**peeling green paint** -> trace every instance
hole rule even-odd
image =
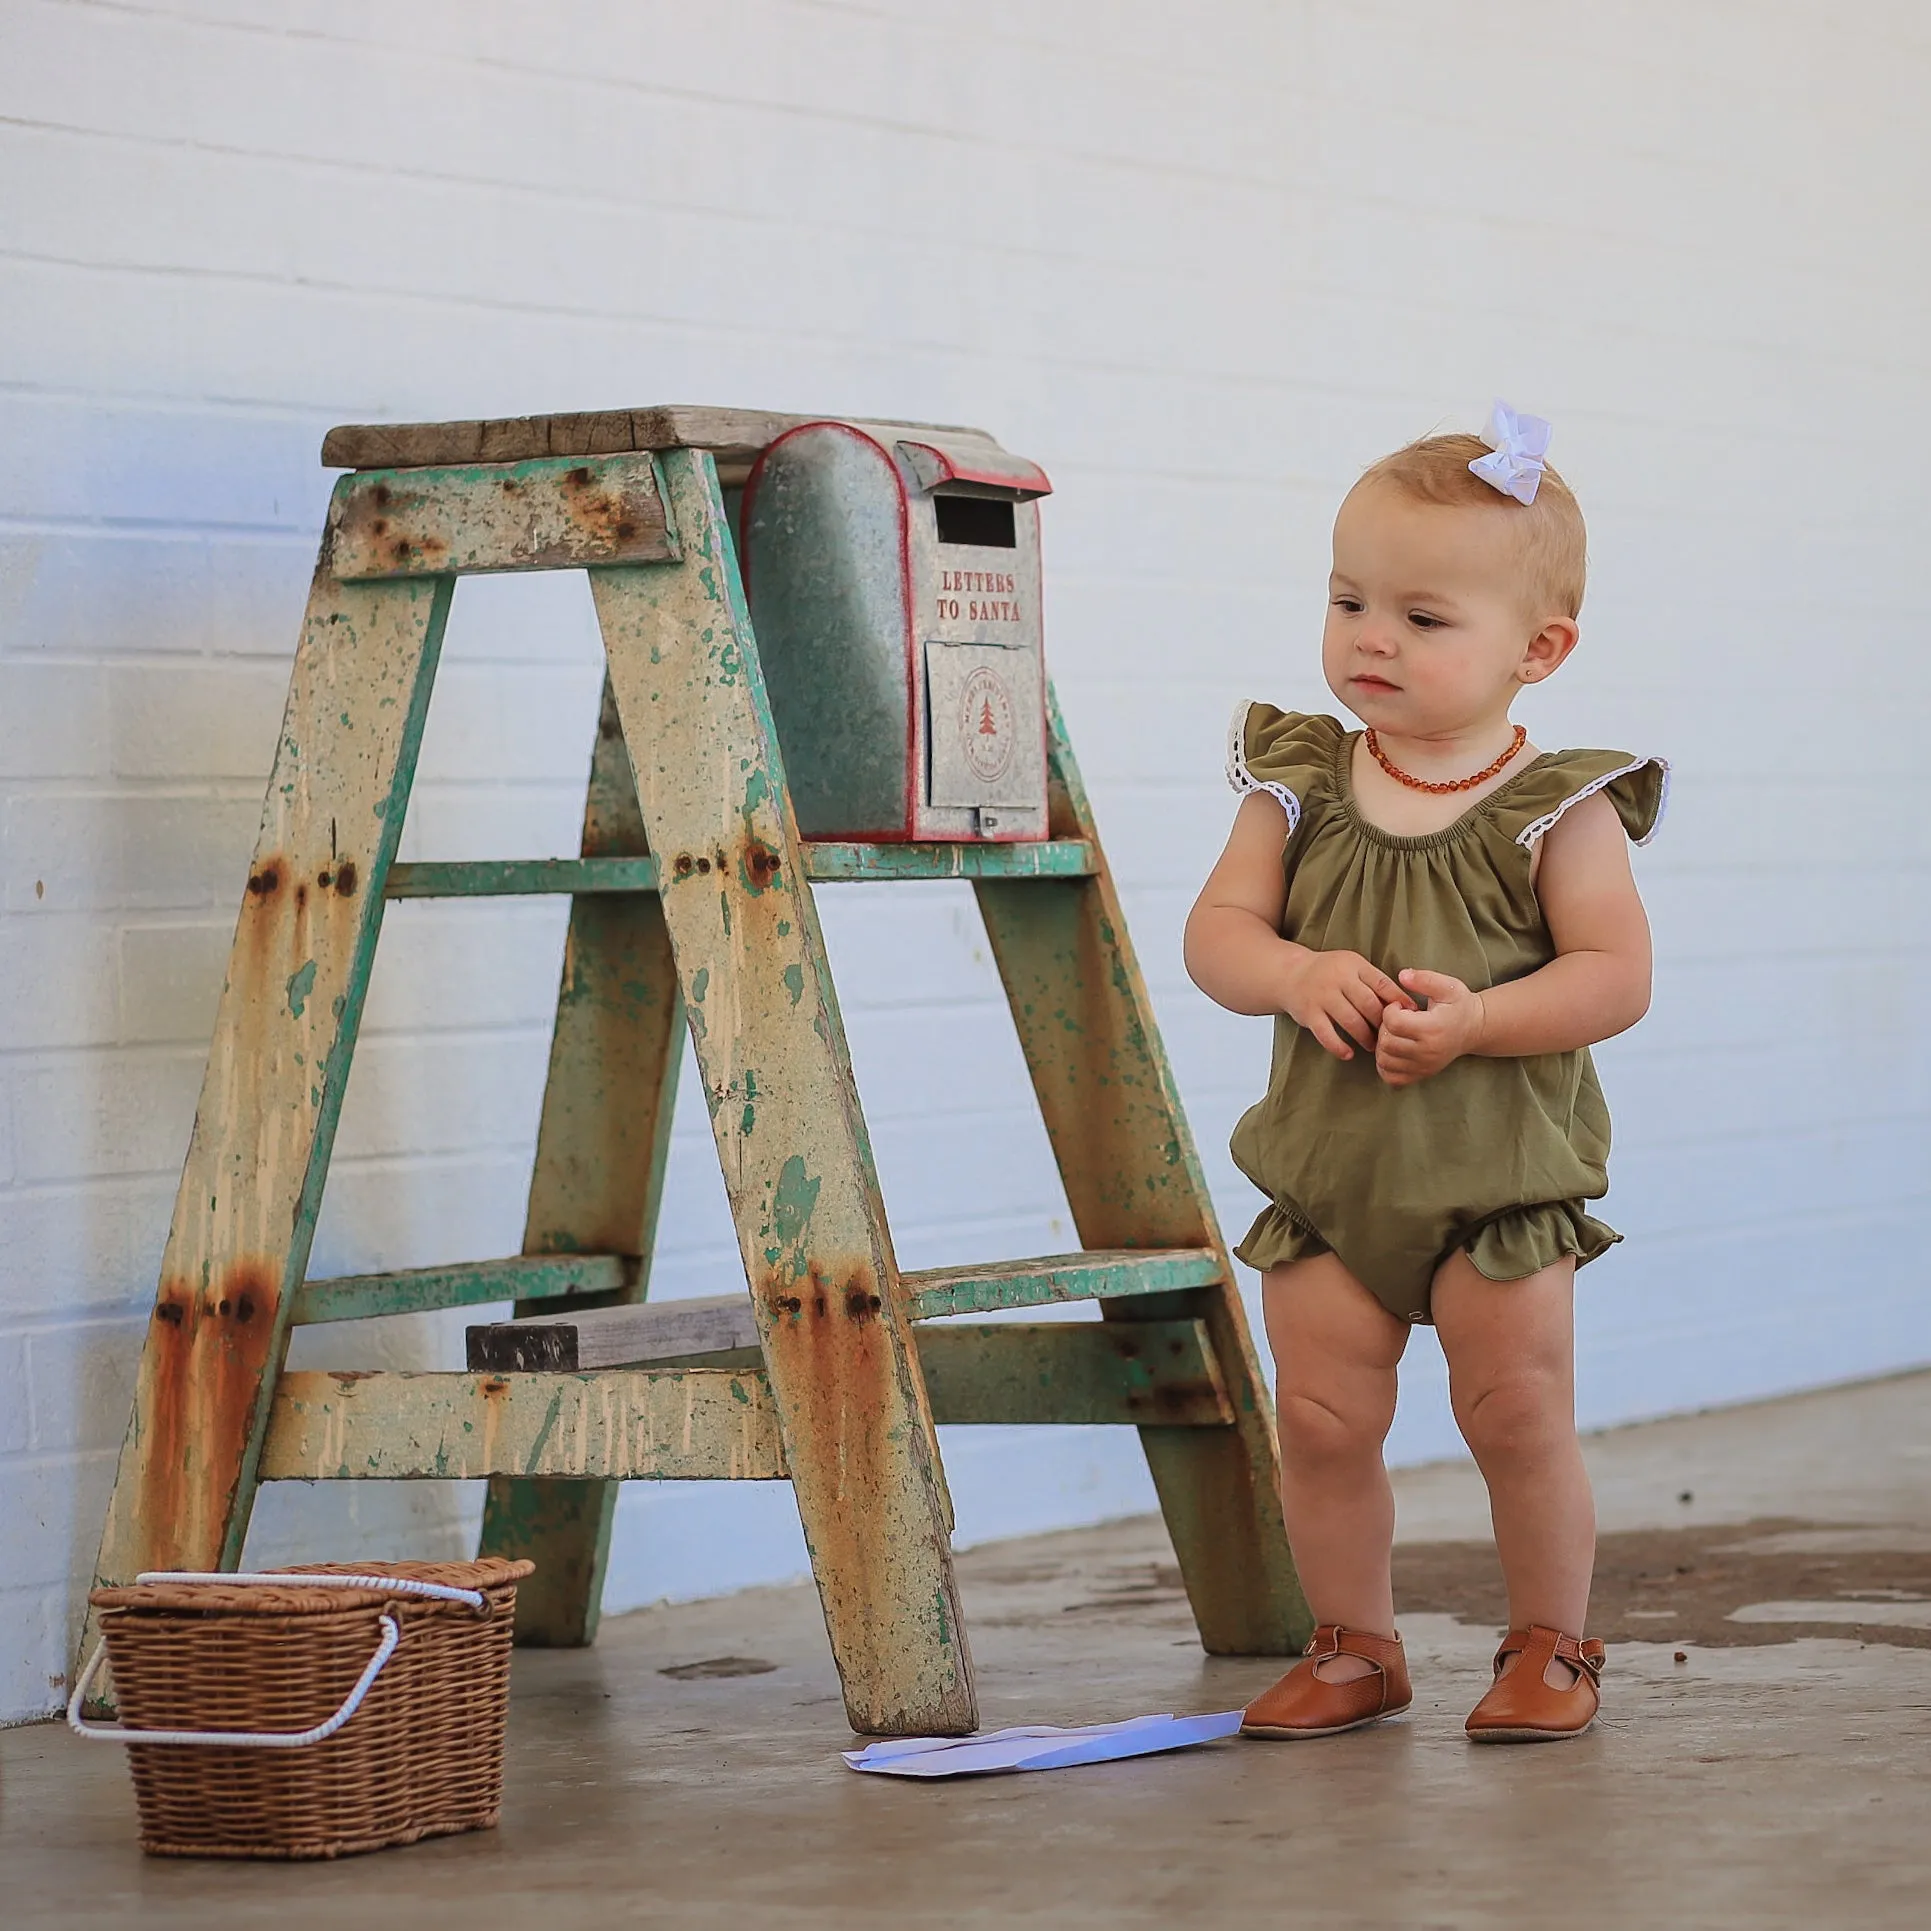
[[[820,1193],[821,1179],[809,1174],[803,1156],[792,1153],[782,1167],[773,1199],[772,1220],[774,1233],[781,1247],[791,1249],[793,1279],[803,1275],[806,1265],[803,1243]]]
[[[317,962],[311,958],[287,979],[286,986],[288,1009],[293,1018],[301,1018],[304,1014],[307,1001],[313,989],[318,969]]]
[[[543,1453],[559,1419],[563,1396],[560,1388],[552,1396],[543,1421],[534,1439],[525,1467],[525,1473],[535,1473],[540,1465]]]
[[[803,969],[801,965],[794,964],[785,968],[782,977],[794,1007],[802,999],[804,987]]]

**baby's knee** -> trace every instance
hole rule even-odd
[[[1528,1373],[1489,1383],[1474,1390],[1452,1390],[1455,1417],[1465,1440],[1479,1462],[1516,1455],[1546,1453],[1551,1446],[1574,1435],[1573,1396],[1566,1377]]]
[[[1337,1403],[1306,1392],[1282,1389],[1277,1404],[1282,1458],[1299,1466],[1356,1459],[1366,1453],[1378,1453],[1392,1420],[1392,1411]]]

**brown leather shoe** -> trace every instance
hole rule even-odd
[[[1329,1624],[1318,1627],[1295,1668],[1244,1710],[1242,1735],[1276,1739],[1301,1739],[1328,1736],[1356,1728],[1407,1709],[1413,1697],[1401,1641]],[[1321,1660],[1340,1654],[1355,1656],[1375,1666],[1369,1673],[1348,1682],[1329,1682],[1315,1673]]]
[[[1495,1657],[1496,1680],[1467,1719],[1465,1728],[1472,1742],[1493,1743],[1559,1740],[1580,1735],[1595,1721],[1600,1701],[1598,1682],[1605,1663],[1604,1645],[1595,1639],[1582,1640],[1544,1625],[1509,1631]],[[1577,1680],[1566,1690],[1551,1689],[1545,1680],[1547,1665],[1556,1658],[1574,1667]],[[1511,1655],[1519,1659],[1507,1676],[1499,1674]]]

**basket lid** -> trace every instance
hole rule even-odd
[[[160,1582],[100,1588],[91,1592],[89,1601],[97,1610],[277,1616],[340,1613],[407,1603],[418,1609],[463,1609],[463,1605],[401,1595],[380,1589],[301,1586],[303,1575],[347,1575],[397,1578],[485,1592],[533,1574],[534,1565],[526,1560],[484,1558],[473,1561],[440,1563],[406,1561],[312,1564],[266,1572],[288,1578],[287,1585]]]

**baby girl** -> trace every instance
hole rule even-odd
[[[1635,1024],[1650,1000],[1651,944],[1626,845],[1654,834],[1668,777],[1662,760],[1599,750],[1539,751],[1509,714],[1519,692],[1555,674],[1577,644],[1586,531],[1575,497],[1544,460],[1549,425],[1497,406],[1487,436],[1430,436],[1373,464],[1340,505],[1321,662],[1333,698],[1366,728],[1249,703],[1234,718],[1228,774],[1243,798],[1230,837],[1187,922],[1186,964],[1203,991],[1234,1012],[1275,1017],[1270,1086],[1235,1129],[1233,1157],[1270,1201],[1236,1252],[1263,1273],[1265,1323],[1277,1366],[1284,1508],[1293,1553],[1318,1629],[1301,1662],[1245,1711],[1245,1733],[1274,1739],[1328,1736],[1404,1710],[1412,1694],[1391,1595],[1393,1496],[1381,1456],[1410,1325],[1433,1323],[1448,1361],[1453,1412],[1487,1484],[1510,1612],[1493,1683],[1466,1722],[1476,1741],[1534,1741],[1579,1735],[1596,1717],[1603,1646],[1583,1637],[1596,1540],[1593,1502],[1573,1423],[1574,1271],[1619,1238],[1583,1206],[1605,1192],[1610,1123],[1588,1047]]]

